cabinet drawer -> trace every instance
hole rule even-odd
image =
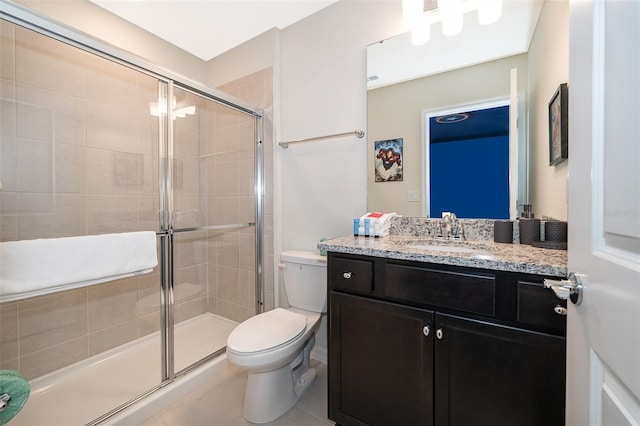
[[[331,288],[368,294],[373,291],[373,275],[374,265],[373,261],[347,258],[336,256],[332,256],[329,271],[329,284]]]
[[[566,328],[566,316],[558,314],[553,310],[557,305],[566,308],[566,301],[556,297],[552,290],[544,288],[543,283],[538,283],[518,280],[517,285],[517,321],[520,323],[553,329],[563,332]]]
[[[495,316],[496,284],[495,276],[491,273],[484,274],[478,272],[460,273],[388,263],[385,269],[385,296],[400,300],[452,309],[489,316]]]

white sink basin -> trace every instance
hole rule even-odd
[[[428,245],[416,244],[411,246],[412,248],[422,250],[431,251],[446,252],[469,253],[480,253],[484,251],[467,247],[447,245]]]

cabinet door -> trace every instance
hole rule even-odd
[[[492,426],[501,425],[512,425],[525,426],[529,425],[550,426],[564,424],[565,369],[565,338],[440,314],[436,314],[435,407],[437,425],[465,426],[482,425]]]
[[[330,292],[329,388],[329,417],[340,425],[433,425],[433,312],[398,305],[335,292]]]

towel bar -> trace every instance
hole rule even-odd
[[[227,229],[238,228],[242,227],[255,226],[255,222],[248,222],[246,223],[235,224],[215,225],[205,226],[186,228],[173,229],[169,232],[170,231],[160,231],[156,232],[156,236],[161,236],[166,235],[170,233],[176,233],[189,232],[211,230],[216,230]]]
[[[357,136],[359,138],[364,138],[365,132],[361,130],[355,130],[355,131],[336,134],[318,137],[308,138],[285,142],[279,142],[280,147],[287,149],[289,144],[302,143],[320,140],[329,139],[353,135]]]

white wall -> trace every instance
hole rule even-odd
[[[280,140],[292,140],[352,131],[358,129],[366,130],[366,46],[401,32],[401,3],[397,1],[348,1],[342,0],[301,21],[282,30],[281,41],[282,93]],[[280,185],[280,230],[283,249],[314,249],[321,237],[333,237],[346,235],[352,232],[352,218],[361,216],[366,210],[366,139],[350,137],[293,145],[286,150],[278,148]]]
[[[282,103],[276,113],[281,118],[275,120],[279,128],[275,142],[322,136],[361,129],[366,131],[366,46],[401,32],[401,3],[397,1],[348,1],[342,0],[295,24],[282,30],[280,53],[281,62],[280,97]],[[291,249],[315,249],[320,238],[343,236],[352,232],[352,218],[361,216],[367,209],[366,134],[364,140],[353,136],[294,145],[286,149],[276,147],[277,202],[276,213],[276,251]],[[326,318],[323,318],[316,336],[315,358],[326,356],[327,340]]]

